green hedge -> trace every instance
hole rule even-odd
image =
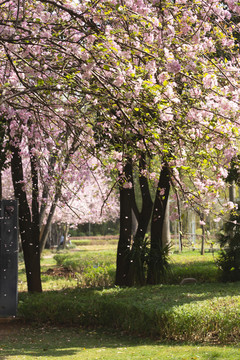
[[[40,294],[34,294],[20,293],[19,298],[18,316],[30,321],[34,321],[38,323],[44,323],[83,326],[101,326],[118,329],[132,334],[157,338],[161,340],[194,341],[234,342],[238,340],[240,335],[240,291],[240,283],[233,284],[211,284],[189,285],[182,286],[178,285],[167,285],[125,289],[115,288],[99,290],[95,289],[71,289],[57,292],[48,292]]]

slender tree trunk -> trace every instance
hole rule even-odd
[[[117,263],[115,284],[120,286],[124,286],[128,285],[128,277],[130,257],[131,236],[132,224],[132,206],[133,188],[125,188],[120,184],[120,234],[118,243],[117,256]],[[132,172],[132,164],[130,159],[124,169],[125,176],[127,180],[133,183]]]
[[[0,202],[2,199],[2,171],[0,168]]]
[[[195,219],[196,221],[195,212],[193,211],[191,211],[191,218],[190,229],[192,242],[192,246],[193,250],[195,250],[196,242],[196,223]]]
[[[179,251],[182,252],[183,248],[183,234],[182,217],[181,206],[179,196],[177,192],[176,191],[177,201],[178,215],[179,219],[178,226],[179,245]]]
[[[31,152],[31,148],[29,148],[30,152],[31,173],[32,181],[32,231],[33,233],[36,238],[35,243],[36,241],[36,246],[38,246],[39,248],[40,228],[39,205],[38,199],[39,195],[38,179],[37,164],[36,158]]]
[[[166,207],[166,209],[164,219],[162,235],[162,239],[163,247],[164,247],[171,244],[171,237],[170,228],[169,211],[169,202],[168,200]]]
[[[47,202],[49,191],[48,186],[45,184],[44,183],[42,194],[42,203],[40,209],[39,216],[39,218],[40,228],[43,224],[43,222],[47,206]]]
[[[161,254],[162,254],[163,246],[162,237],[164,220],[169,193],[170,189],[169,174],[169,168],[165,165],[161,171],[153,209],[152,219],[151,226],[151,245],[149,259],[147,281],[148,284],[156,284],[160,282],[162,273],[163,266]]]
[[[56,193],[54,201],[52,204],[48,215],[47,221],[44,227],[42,235],[40,241],[40,254],[44,250],[47,240],[50,229],[50,228],[55,211],[59,197],[60,194],[57,191],[57,195]]]
[[[65,223],[64,225],[63,223],[63,237],[64,235],[63,249],[64,249],[66,248],[67,238],[68,233],[69,229],[69,224]]]
[[[43,224],[43,222],[46,211],[47,205],[47,200],[49,196],[49,188],[47,184],[44,184],[42,194],[42,201],[40,209],[40,215],[39,213],[40,220],[39,218],[40,228]],[[51,175],[53,171],[54,167],[56,163],[56,158],[55,154],[50,154],[49,159],[49,165],[48,174]]]
[[[202,237],[201,246],[201,255],[204,255],[205,253],[205,229],[204,225],[201,225],[202,232],[202,236],[200,237]],[[204,221],[204,216],[202,213],[200,220],[201,218],[201,221]]]
[[[20,231],[25,264],[28,288],[28,292],[41,292],[42,290],[41,282],[40,263],[39,234],[39,226],[37,226],[37,219],[35,218],[33,223],[31,218],[31,214],[27,200],[26,193],[23,189],[23,170],[21,157],[19,153],[19,149],[14,146],[11,146],[12,157],[11,160],[11,167],[13,184],[14,188],[15,198],[17,198],[19,202],[19,225]]]

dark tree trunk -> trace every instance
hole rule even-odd
[[[36,197],[33,193],[33,221],[31,217],[31,214],[27,200],[26,193],[23,188],[23,170],[21,157],[19,153],[19,149],[15,146],[11,146],[12,157],[11,162],[12,177],[15,196],[19,202],[19,225],[26,270],[28,289],[29,292],[42,292],[40,268],[40,259],[39,236],[40,235],[37,211]],[[34,181],[36,173],[32,172],[33,187],[33,191],[36,191],[37,183]]]
[[[2,171],[0,168],[0,200],[2,200]]]
[[[150,192],[147,178],[145,176],[141,175],[139,178],[140,187],[142,199],[142,207],[138,220],[138,226],[137,231],[135,236],[135,240],[138,241],[138,239],[143,240],[146,234],[149,222],[151,217],[152,211],[153,203]],[[140,169],[140,174],[142,169],[143,171],[146,167],[146,162],[145,157],[142,156],[139,169]]]
[[[37,164],[36,157],[32,154],[31,149],[32,148],[29,148],[30,152],[31,173],[32,181],[32,229],[33,235],[34,233],[38,240],[35,240],[39,243],[40,231],[40,225],[39,208],[39,204],[38,200],[39,194],[38,179]],[[35,245],[39,246],[39,244]]]
[[[133,192],[133,188],[124,188],[121,183],[120,188],[120,234],[118,243],[117,256],[117,263],[115,284],[121,286],[128,286],[128,276],[130,257],[130,253],[132,226],[132,202],[134,193]],[[125,178],[133,183],[132,172],[132,164],[130,159],[124,168]]]
[[[149,259],[148,267],[147,284],[157,284],[161,280],[161,276],[164,265],[162,261],[162,254],[163,248],[162,237],[164,220],[169,193],[170,189],[169,174],[169,168],[165,164],[161,171],[153,209],[152,219],[151,224],[151,245]]]
[[[142,201],[142,208],[140,213],[138,217],[138,225],[137,230],[135,235],[131,252],[132,254],[132,262],[130,263],[129,280],[129,284],[134,285],[144,285],[145,283],[144,265],[145,249],[145,245],[144,243],[147,230],[150,220],[152,212],[153,203],[151,197],[148,181],[146,177],[142,175],[139,175],[139,181],[140,186]],[[146,169],[146,159],[143,153],[139,165],[139,173],[142,174],[142,170]]]

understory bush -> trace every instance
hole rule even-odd
[[[220,271],[220,277],[222,281],[240,281],[240,208],[231,210],[229,218],[225,223],[221,232],[218,237],[221,248],[221,250],[217,258],[217,265]]]
[[[84,286],[93,287],[108,287],[114,285],[116,267],[113,265],[106,265],[104,266],[95,266],[87,267],[80,273],[78,273],[77,277],[80,285]]]
[[[59,253],[54,256],[54,258],[58,266],[66,267],[74,272],[78,281],[79,286],[114,286],[116,263],[116,252],[107,250],[98,252],[90,251],[69,252]],[[179,284],[183,278],[192,277],[196,278],[198,283],[209,282],[217,282],[218,270],[215,261],[215,259],[212,254],[206,254],[203,258],[195,252],[188,252],[169,256],[170,262],[169,268],[165,275],[165,279],[161,280],[164,284]]]
[[[100,253],[92,252],[87,252],[87,254],[80,253],[67,253],[57,254],[53,257],[56,261],[58,266],[62,266],[67,268],[75,272],[75,275],[78,280],[79,286],[96,287],[106,287],[113,286],[115,278],[115,274],[116,268],[115,261],[116,255],[108,251]]]

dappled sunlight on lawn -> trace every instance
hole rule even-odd
[[[114,359],[125,360],[129,359],[178,360],[209,360],[213,359],[222,360],[237,360],[240,355],[240,349],[236,346],[212,346],[198,345],[162,344],[156,341],[146,340],[116,333],[112,333],[101,331],[53,327],[55,328],[45,327],[40,328],[34,327],[26,327],[19,325],[18,332],[13,335],[9,334],[1,338],[0,358],[11,360],[27,360],[40,359],[45,360],[49,359],[80,360]]]

